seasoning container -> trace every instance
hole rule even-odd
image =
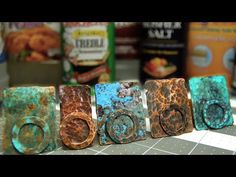
[[[186,32],[187,28],[186,23],[180,22],[142,22],[142,36],[141,49],[142,55],[140,67],[140,79],[143,83],[147,80],[152,79],[161,79],[175,77],[181,77],[183,74],[183,67],[185,54]]]
[[[63,43],[64,53],[65,57],[63,66],[64,70],[64,75],[63,79],[64,83],[73,83],[93,85],[97,83],[110,82],[114,81],[115,77],[115,63],[114,58],[115,54],[114,37],[114,23],[102,22],[63,22]]]
[[[10,22],[6,24],[6,39],[5,39],[7,51],[11,60],[24,61],[32,62],[35,61],[43,61],[51,59],[61,59],[61,40],[60,36],[61,26],[59,22]]]
[[[61,84],[62,73],[61,50],[61,24],[58,22],[7,22],[6,25],[6,35],[5,40],[6,44],[6,48],[8,55],[8,71],[10,78],[10,86],[31,86],[35,85],[46,86],[57,86]]]
[[[226,76],[228,88],[232,87],[231,86],[232,77],[233,63],[235,56],[234,48],[236,47],[236,22],[193,22],[189,24],[187,55],[185,70],[186,78],[201,76],[216,75],[224,75]]]

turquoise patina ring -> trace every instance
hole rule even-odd
[[[110,120],[106,122],[106,130],[108,133],[110,137],[114,142],[122,144],[123,143],[129,143],[135,140],[136,136],[137,136],[136,133],[139,123],[138,125],[138,118],[134,114],[127,110],[117,110],[117,111],[112,113],[108,115],[109,119]],[[120,134],[115,133],[112,127],[113,125],[114,127],[114,122],[122,116],[125,116],[129,118],[132,122],[133,125],[127,135],[125,135],[120,132]],[[122,126],[121,124],[120,126]]]
[[[229,117],[228,116],[228,110],[226,105],[223,101],[217,100],[210,100],[206,102],[203,107],[203,119],[207,126],[210,126],[208,127],[216,129],[224,127],[227,122]],[[220,121],[215,121],[217,120],[212,119],[214,113],[215,116],[216,115],[221,116]],[[217,109],[221,109],[223,114],[219,115],[219,113],[215,110],[219,110]],[[213,110],[209,110],[210,106],[215,106],[211,109]]]
[[[15,124],[12,129],[12,142],[14,146],[20,153],[27,154],[37,154],[42,152],[48,146],[50,139],[50,130],[48,125],[46,122],[39,118],[34,116],[29,116],[18,120]],[[22,144],[19,139],[19,134],[22,128],[26,125],[29,125],[27,124],[32,124],[37,126],[40,127],[43,132],[44,138],[43,136],[43,141],[38,145],[32,148],[24,147],[26,146]]]
[[[160,122],[161,126],[166,133],[171,136],[175,136],[182,133],[185,129],[187,121],[186,120],[184,109],[180,109],[182,108],[176,104],[170,104],[172,105],[168,105],[164,111],[160,115]],[[177,114],[177,112],[180,116],[181,117],[177,119],[175,123],[172,122],[172,119],[177,117],[173,117],[172,118],[173,114]]]

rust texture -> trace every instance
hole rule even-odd
[[[185,80],[181,78],[177,79],[173,79],[159,80],[150,80],[145,83],[146,94],[147,98],[148,110],[150,118],[151,133],[152,137],[157,138],[168,136],[174,136],[182,134],[187,132],[191,132],[193,129],[193,125],[191,112],[190,105],[187,94],[187,89],[185,85]]]
[[[89,86],[85,85],[81,85],[77,86],[60,86],[59,93],[61,102],[60,107],[61,105],[61,112],[60,135],[63,142],[68,148],[73,149],[81,149],[86,147],[92,144],[96,134],[96,129],[94,121],[92,119],[91,97],[90,94],[91,90]]]

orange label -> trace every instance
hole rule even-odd
[[[189,27],[188,42],[188,53],[186,63],[186,71],[187,77],[210,75],[214,75],[218,74],[225,75],[228,81],[228,85],[230,85],[232,69],[233,65],[233,61],[235,57],[235,52],[234,48],[236,47],[236,22],[225,22],[227,23],[219,22],[211,22],[205,23],[193,22],[195,23],[190,23]]]

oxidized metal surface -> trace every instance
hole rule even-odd
[[[95,85],[96,103],[97,117],[98,125],[99,141],[100,145],[105,145],[115,143],[129,143],[133,141],[141,140],[146,139],[146,124],[144,114],[144,110],[142,102],[141,94],[141,90],[139,84],[135,82],[116,82],[118,83],[106,84],[99,84]]]
[[[151,134],[153,138],[158,138],[168,136],[174,136],[182,134],[187,132],[191,132],[193,129],[193,125],[191,111],[189,102],[187,94],[187,89],[185,85],[185,80],[181,78],[176,79],[156,80],[150,80],[146,82],[144,86],[146,90],[147,101],[148,109],[150,120]]]
[[[233,125],[234,119],[233,121],[232,110],[230,104],[229,93],[227,88],[227,84],[224,76],[211,76],[207,77],[199,77],[191,78],[189,81],[190,90],[192,102],[193,110],[193,115],[195,127],[198,130],[203,130],[211,128],[216,129],[222,128],[226,126]]]
[[[64,144],[68,147],[72,149],[81,149],[87,147],[92,144],[96,134],[96,127],[94,122],[92,119],[91,95],[91,90],[89,86],[85,85],[79,85],[77,86],[61,86],[59,92],[61,102],[60,107],[61,105],[61,113],[60,134],[61,138]]]
[[[3,150],[5,154],[36,154],[53,150],[56,148],[56,122],[55,97],[55,87],[16,87],[14,88],[10,88],[4,91],[3,96],[3,114],[5,119],[5,123],[3,135]]]

